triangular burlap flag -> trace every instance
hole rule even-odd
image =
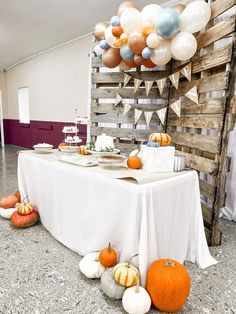
[[[166,81],[166,78],[162,78],[164,79],[157,80],[156,82],[160,92],[160,95],[162,95],[165,85]]]
[[[137,124],[137,123],[140,118],[142,114],[142,111],[137,109],[135,109],[135,113],[134,116],[135,120],[135,124]]]
[[[189,90],[189,91],[185,93],[185,96],[189,98],[191,100],[197,104],[199,103],[198,101],[198,97],[197,86],[195,85],[194,87]]]
[[[153,113],[152,111],[147,111],[149,112],[144,112],[145,117],[147,126],[149,126]]]
[[[132,77],[126,74],[124,74],[124,88],[126,86],[131,79]]]
[[[160,120],[162,125],[165,125],[166,115],[167,109],[166,107],[161,109],[157,111],[156,111],[158,116]]]
[[[117,106],[121,101],[122,103],[123,98],[118,94],[117,93],[116,98],[114,106]]]
[[[190,63],[188,64],[184,67],[184,68],[180,70],[181,74],[182,74],[189,80],[187,81],[191,81],[192,68],[192,64]]]
[[[135,79],[134,80],[134,92],[135,94],[138,90],[140,85],[141,85],[142,81],[143,80]]]
[[[154,82],[152,81],[145,81],[145,83],[146,95],[148,96]]]
[[[181,114],[181,101],[180,99],[176,101],[170,105],[170,108],[174,111],[176,115],[180,118]]]
[[[132,106],[127,103],[124,103],[124,108],[123,115],[126,115],[132,107]]]
[[[177,72],[169,76],[169,78],[174,86],[175,86],[176,89],[178,89],[179,81],[180,72]]]

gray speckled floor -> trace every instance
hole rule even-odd
[[[65,247],[54,239],[41,224],[28,229],[21,230],[12,228],[8,221],[0,218],[0,313],[8,314],[40,314],[45,313],[62,314],[78,313],[85,314],[115,314],[124,313],[120,302],[111,301],[101,293],[99,281],[86,279],[79,271],[78,264],[80,260],[80,256]],[[185,306],[180,313],[220,313],[236,313],[236,224],[222,219],[223,242],[221,247],[211,248],[211,254],[221,262],[216,266],[203,270],[190,263],[186,263],[192,279],[191,293]],[[14,192],[17,188],[16,172],[17,162],[17,147],[7,146],[5,150],[0,149],[0,197],[6,194]],[[149,313],[159,313],[153,309]]]

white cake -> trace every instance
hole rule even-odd
[[[95,150],[98,151],[105,151],[107,149],[114,149],[113,138],[111,136],[107,136],[107,135],[103,133],[102,135],[97,136],[97,139],[95,145]]]
[[[70,132],[77,133],[77,131],[78,131],[76,126],[64,126],[63,129],[63,133],[64,133]]]
[[[73,142],[73,137],[71,136],[67,136],[66,138],[66,142],[71,143],[69,142]]]

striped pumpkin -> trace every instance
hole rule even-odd
[[[32,205],[29,203],[21,203],[17,206],[17,210],[20,215],[28,215],[34,211],[32,210],[34,210]]]
[[[80,154],[85,155],[91,155],[91,153],[87,151],[87,146],[85,145],[81,145],[79,148],[79,150]]]
[[[171,143],[171,138],[168,134],[164,133],[152,133],[149,137],[149,139],[150,141],[159,142],[161,146],[169,146]]]
[[[39,215],[37,211],[33,210],[34,211],[27,215],[22,215],[17,212],[19,211],[15,211],[12,215],[11,218],[11,222],[15,227],[19,228],[23,228],[32,226],[36,223],[37,223],[39,219]]]
[[[139,276],[139,272],[137,268],[131,264],[127,262],[125,263],[120,263],[115,266],[113,271],[113,275],[116,281],[117,282],[122,285],[128,287],[133,286],[137,283],[137,279]]]

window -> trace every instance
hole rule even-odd
[[[29,89],[28,87],[18,88],[18,96],[19,114],[19,122],[22,123],[29,124],[30,122],[30,116],[29,99]]]

